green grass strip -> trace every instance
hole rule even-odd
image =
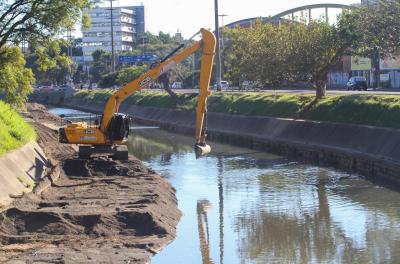
[[[384,127],[400,128],[400,96],[392,95],[367,95],[363,94],[355,95],[332,95],[316,102],[314,101],[315,95],[309,94],[277,93],[278,94],[249,92],[237,93],[214,93],[209,97],[208,104],[208,110],[212,112],[241,115],[258,116],[264,116],[301,119],[320,121],[326,121],[344,123],[359,124]],[[177,93],[177,99],[172,98],[165,92],[158,92],[146,90],[136,93],[127,99],[123,104],[133,104],[142,106],[188,110],[194,110],[196,105],[197,99],[196,94],[189,94]],[[88,101],[103,102],[112,94],[112,90],[96,90],[94,91],[78,91],[74,96]]]
[[[28,124],[25,121],[20,115],[7,104],[0,100],[0,156],[4,155],[8,151],[18,148],[26,144],[26,143],[34,141],[36,138],[36,134],[34,129]]]

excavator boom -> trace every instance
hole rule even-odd
[[[205,29],[201,29],[200,32],[202,36],[201,40],[178,52],[178,49],[173,52],[176,54],[171,54],[164,60],[154,65],[151,69],[113,93],[108,99],[105,105],[99,127],[91,127],[84,124],[70,124],[60,129],[60,142],[75,144],[87,144],[95,146],[109,146],[123,144],[129,131],[129,125],[126,124],[126,120],[124,115],[117,113],[122,102],[129,96],[136,92],[146,88],[161,75],[167,72],[179,63],[200,49],[202,53],[199,86],[199,96],[196,111],[195,145],[197,154],[205,154],[210,151],[210,148],[205,142],[204,122],[206,111],[207,98],[210,94],[209,88],[216,44],[216,40],[213,33]]]

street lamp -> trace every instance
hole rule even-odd
[[[218,16],[221,17],[222,22],[221,29],[222,27],[222,31],[224,27],[224,17],[225,17],[229,16],[226,14],[222,14]],[[224,43],[223,31],[221,33],[221,46],[223,49]]]
[[[111,39],[111,54],[112,52],[111,58],[112,56],[111,65],[111,70],[113,74],[115,71],[115,57],[114,40],[114,23],[113,18],[114,20],[113,13],[113,1],[117,1],[115,0],[109,0],[110,4],[110,23],[111,29],[110,27]]]
[[[142,54],[144,55],[146,51],[146,45],[145,47],[146,42],[145,42],[147,38],[144,34],[141,36],[142,40]]]
[[[221,91],[221,68],[220,55],[220,51],[219,24],[218,4],[218,0],[214,0],[215,10],[215,34],[217,42],[216,43],[216,79],[217,91]]]
[[[222,27],[221,25],[222,30],[221,34],[220,41],[217,41],[220,42],[221,48],[225,47],[224,46],[224,38],[223,34],[224,24],[224,17],[229,16],[226,14],[222,14],[218,16],[221,17],[222,23]],[[223,66],[222,57],[221,55],[219,56],[220,62],[220,75],[221,81],[223,76],[222,64]]]

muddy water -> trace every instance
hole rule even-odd
[[[177,239],[152,259],[155,264],[172,263],[381,263],[400,263],[400,193],[376,186],[356,175],[351,175],[330,169],[311,166],[289,161],[281,157],[246,149],[212,143],[213,151],[209,156],[196,160],[192,147],[194,139],[162,131],[161,129],[136,126],[130,135],[129,146],[130,152],[168,179],[176,189],[179,206],[183,216],[178,226]]]

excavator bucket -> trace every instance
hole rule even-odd
[[[210,145],[204,144],[196,144],[195,146],[195,150],[196,158],[200,158],[202,156],[209,154],[211,152],[211,148]]]

